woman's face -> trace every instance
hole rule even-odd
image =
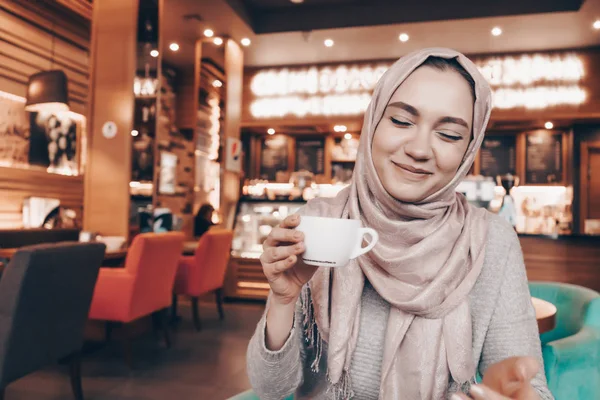
[[[471,138],[474,101],[469,83],[459,74],[452,70],[441,71],[426,65],[415,70],[399,87],[393,95],[375,132],[372,144],[372,153],[373,163],[384,188],[393,197],[404,202],[419,202],[445,186],[455,175],[462,161]]]

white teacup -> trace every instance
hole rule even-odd
[[[305,264],[320,267],[344,267],[350,260],[368,252],[374,247],[379,238],[378,233],[372,228],[361,228],[361,220],[317,217],[301,216],[300,224],[296,229],[304,233],[305,252],[301,256]],[[361,247],[366,234],[370,237],[369,244],[365,247]]]

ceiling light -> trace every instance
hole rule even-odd
[[[491,34],[494,36],[500,36],[502,33],[503,32],[501,28],[499,27],[495,27],[491,30]]]
[[[304,2],[304,0],[289,0],[293,3],[296,4],[300,4]]]
[[[544,126],[545,126],[545,128],[549,130],[552,129],[553,129],[554,125],[552,122],[548,121],[549,122],[546,122]]]
[[[409,39],[409,35],[405,33],[403,33],[399,35],[399,40],[402,42],[407,42]]]
[[[600,20],[595,20],[593,24],[593,28],[597,30],[600,30]]]
[[[331,39],[327,39],[324,41],[324,45],[327,47],[332,47],[334,45],[334,41]]]
[[[223,83],[219,80],[214,80],[212,84],[213,87],[218,88],[222,87],[223,85]]]
[[[352,138],[352,134],[350,133],[346,133],[344,136],[345,139],[347,140],[351,140]]]
[[[179,50],[180,46],[176,43],[174,42],[169,45],[170,50],[175,52]]]
[[[347,127],[344,125],[335,125],[334,127],[334,131],[337,132],[345,132],[347,131]]]
[[[219,37],[215,37],[213,41],[214,44],[218,46],[222,45],[223,43],[223,39]]]
[[[241,39],[241,44],[246,47],[250,45],[251,43],[250,39],[246,38],[242,38],[244,39]]]
[[[138,130],[132,130],[131,132],[131,136],[136,137],[140,134],[139,133]]]
[[[204,35],[205,37],[209,37],[209,38],[214,36],[214,31],[210,29],[205,29],[204,31]]]
[[[268,134],[271,135],[275,134],[275,129],[271,128],[270,127],[267,131]]]
[[[154,49],[155,50],[151,50],[150,55],[155,58],[159,56],[159,54],[158,50]]]

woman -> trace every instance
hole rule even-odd
[[[201,237],[204,233],[210,229],[210,227],[214,225],[212,221],[212,216],[214,211],[214,207],[211,204],[205,203],[199,209],[194,219],[194,236],[197,238]]]
[[[473,63],[460,53],[447,49],[427,49],[404,56],[385,73],[375,89],[371,104],[366,112],[353,179],[350,186],[333,199],[314,199],[301,210],[302,215],[361,219],[363,224],[377,230],[381,238],[372,251],[339,269],[316,268],[305,265],[297,259],[304,249],[302,233],[294,231],[302,216],[290,216],[266,239],[261,262],[271,288],[267,309],[248,347],[248,374],[253,387],[262,400],[279,400],[294,392],[297,399],[521,399],[551,399],[542,368],[539,335],[527,284],[520,245],[514,230],[499,217],[472,206],[454,189],[468,172],[481,145],[491,110],[491,90]]]

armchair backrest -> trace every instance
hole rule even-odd
[[[185,235],[180,232],[168,232],[166,233],[145,233],[136,236],[129,249],[125,265],[126,271],[134,276],[135,281],[132,295],[130,316],[134,319],[169,306],[171,302],[172,290],[179,259],[182,252]]]
[[[6,268],[0,281],[0,387],[81,349],[83,342],[83,334],[100,266],[104,258],[105,245],[101,243],[81,243],[65,242],[58,244],[48,244],[25,247],[17,251]]]
[[[195,254],[195,258],[196,268],[193,268],[190,272],[189,282],[190,292],[197,295],[223,287],[228,261],[229,263],[233,234],[232,230],[217,228],[213,228],[205,233],[200,239]]]

